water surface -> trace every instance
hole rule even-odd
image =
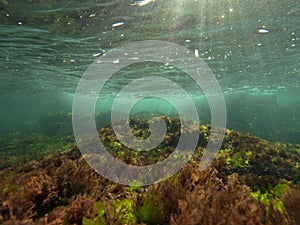
[[[69,1],[1,0],[0,5],[0,47],[1,51],[0,70],[0,102],[1,106],[0,121],[1,128],[21,127],[25,124],[35,123],[45,114],[62,110],[71,111],[73,96],[79,80],[89,65],[107,51],[118,46],[135,41],[150,40],[162,40],[176,43],[190,49],[193,53],[196,49],[215,74],[224,94],[228,113],[228,128],[244,131],[271,140],[299,143],[300,129],[299,113],[300,109],[300,23],[300,3],[296,0],[241,1],[237,0],[181,0],[109,1],[99,0],[83,1],[77,0]],[[190,92],[197,105],[201,121],[209,123],[210,117],[206,99],[184,74],[174,68],[162,65],[133,65],[129,70],[121,70],[108,85],[105,94],[99,98],[96,110],[102,112],[109,110],[112,99],[123,84],[146,74],[154,74],[174,79]],[[172,107],[164,105],[160,102],[146,101],[135,109],[139,111],[150,110],[170,111]]]

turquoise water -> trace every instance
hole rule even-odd
[[[109,50],[130,42],[148,40],[160,40],[172,42],[185,47],[192,51],[198,50],[199,54],[215,74],[224,95],[228,114],[227,128],[251,133],[269,140],[300,143],[300,22],[300,4],[298,0],[268,0],[262,1],[244,0],[191,0],[115,1],[94,0],[86,1],[75,0],[71,1],[29,0],[0,0],[0,47],[1,51],[0,70],[0,125],[2,129],[21,129],[28,125],[36,123],[49,112],[72,111],[72,102],[77,85],[87,67]],[[210,113],[205,97],[186,75],[174,68],[158,64],[156,65],[136,65],[118,72],[107,86],[107,88],[99,98],[96,107],[98,113],[110,110],[112,100],[123,85],[146,74],[168,77],[177,82],[189,92],[196,103],[200,119],[204,123],[210,123]],[[167,114],[175,113],[173,107],[157,99],[147,99],[136,106],[133,112],[150,111],[161,111]]]

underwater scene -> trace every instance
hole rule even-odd
[[[300,2],[296,0],[103,0],[0,0],[0,224],[77,225],[155,224],[188,225],[300,225]]]

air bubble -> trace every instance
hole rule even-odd
[[[155,0],[139,0],[141,1],[136,1],[130,5],[140,6],[144,6],[154,1]]]
[[[196,58],[199,58],[199,50],[197,49],[196,48],[194,53]]]
[[[93,53],[93,57],[97,57],[102,55],[102,53],[98,52],[97,53]]]
[[[124,22],[117,22],[113,24],[112,23],[112,27],[118,27],[124,25]]]
[[[265,34],[270,32],[270,30],[266,28],[260,28],[258,31],[258,33]]]
[[[119,59],[115,59],[114,61],[113,59],[113,64],[117,64],[121,61]]]

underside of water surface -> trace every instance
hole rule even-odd
[[[149,1],[105,1],[95,0],[86,2],[80,1],[10,1],[4,0],[0,2],[1,42],[1,105],[0,120],[2,128],[20,128],[27,124],[37,123],[40,118],[48,114],[63,111],[71,112],[74,94],[79,81],[90,64],[100,58],[102,54],[112,49],[134,41],[159,40],[176,43],[198,54],[207,64],[215,75],[224,96],[228,115],[226,127],[250,133],[269,140],[299,143],[300,127],[299,111],[300,107],[299,88],[300,77],[299,48],[299,11],[300,5],[298,1],[284,1],[272,0],[256,2],[250,1],[207,1],[203,0]],[[196,104],[200,121],[210,123],[210,110],[204,94],[188,76],[177,68],[159,63],[155,64],[140,63],[123,69],[116,73],[99,97],[96,107],[96,113],[109,111],[114,98],[124,85],[144,76],[161,76],[173,80],[187,91]],[[173,108],[157,99],[148,99],[136,106],[135,111],[159,111],[168,114]],[[180,99],[173,90],[169,95]]]
[[[37,123],[41,117],[53,112],[66,111],[71,112],[74,94],[79,81],[90,64],[100,58],[102,54],[114,48],[134,41],[157,40],[172,42],[187,48],[192,52],[196,51],[200,58],[204,60],[215,75],[225,98],[228,118],[226,127],[250,133],[269,140],[299,143],[299,109],[299,70],[299,1],[286,2],[273,0],[255,2],[251,1],[197,1],[187,0],[165,1],[77,1],[12,1],[2,0],[0,9],[1,55],[1,128],[18,128],[28,124]],[[97,102],[96,113],[109,111],[115,96],[123,86],[136,79],[146,76],[163,76],[174,81],[189,92],[199,112],[199,119],[204,123],[210,123],[210,110],[204,94],[186,74],[176,68],[162,64],[151,65],[140,63],[121,70],[111,80]],[[158,101],[147,99],[136,106],[136,111],[159,111],[168,114],[171,106]],[[180,98],[173,93],[168,95]]]

